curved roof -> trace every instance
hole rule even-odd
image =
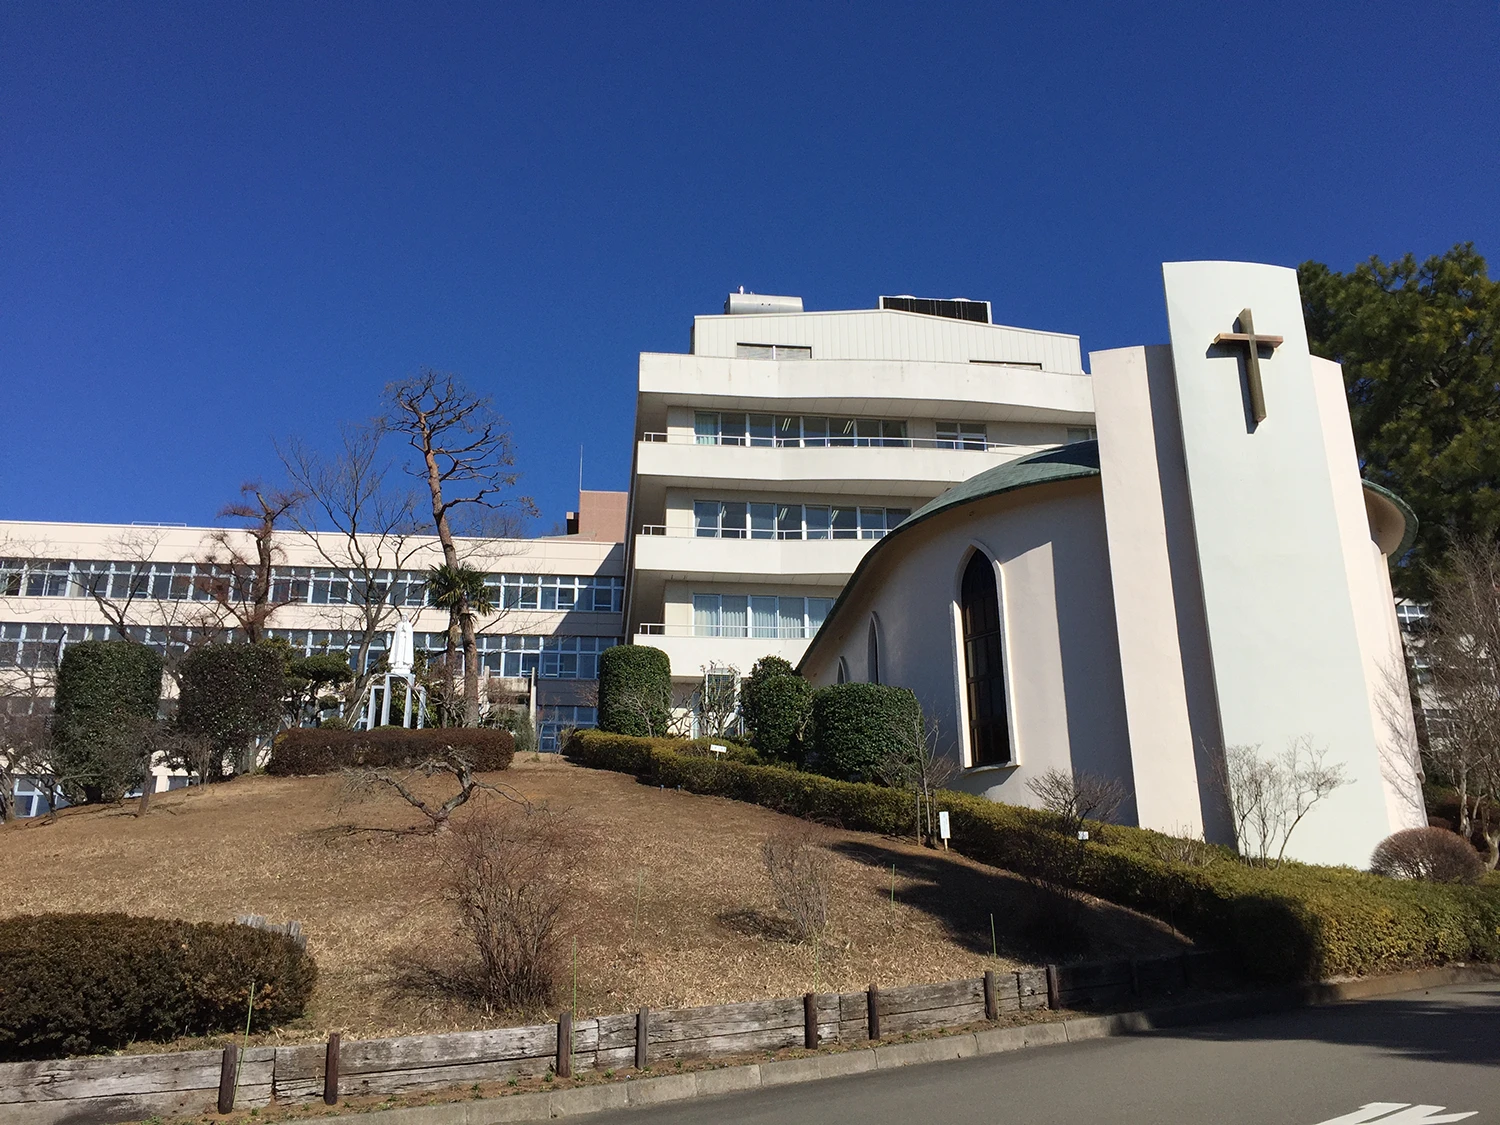
[[[862,576],[894,539],[918,525],[964,504],[1043,484],[1101,476],[1097,439],[1044,450],[988,469],[954,486],[914,512],[867,551],[845,584],[819,631],[805,651],[797,666],[799,672],[811,651],[817,646],[818,638],[826,635],[827,626],[838,614]],[[1361,481],[1366,490],[1393,505],[1404,519],[1404,533],[1398,549],[1388,554],[1398,559],[1410,546],[1416,535],[1417,518],[1408,505],[1392,492],[1370,481]]]

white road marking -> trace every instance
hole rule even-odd
[[[1471,1111],[1448,1114],[1440,1112],[1446,1107],[1434,1105],[1415,1105],[1408,1103],[1377,1103],[1368,1103],[1355,1112],[1319,1123],[1318,1125],[1399,1125],[1439,1125],[1463,1120],[1475,1116],[1478,1111]]]

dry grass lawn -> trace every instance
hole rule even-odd
[[[835,862],[829,932],[816,949],[785,940],[760,855],[761,841],[797,822],[754,806],[643,786],[630,777],[550,760],[523,762],[492,778],[573,815],[588,836],[588,857],[563,952],[561,1007],[571,1002],[571,937],[576,934],[578,1007],[581,1014],[654,1009],[949,979],[1018,966],[1030,898],[1023,882],[1003,872],[899,840],[829,829],[823,836]],[[321,974],[308,1015],[266,1041],[316,1038],[334,1029],[359,1038],[532,1021],[542,1013],[487,1013],[471,1007],[436,982],[470,956],[444,893],[444,838],[399,832],[423,819],[395,796],[348,804],[337,777],[286,779],[256,776],[205,789],[159,795],[143,820],[126,808],[67,810],[55,824],[24,822],[0,828],[0,853],[12,878],[0,913],[115,910],[209,921],[250,913],[302,922]],[[1086,904],[1090,957],[1171,951],[1187,943],[1161,923],[1106,903]],[[459,817],[478,814],[489,796],[460,811]],[[1001,956],[990,955],[992,913]]]

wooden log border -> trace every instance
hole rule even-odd
[[[720,1056],[841,1042],[854,1043],[996,1019],[1005,1014],[1049,1007],[1084,1009],[1173,995],[1193,984],[1234,982],[1233,961],[1227,954],[1196,951],[1162,957],[1057,965],[1007,972],[988,971],[980,978],[881,989],[872,983],[864,990],[653,1012],[643,1007],[637,1012],[579,1019],[565,1010],[550,1024],[343,1043],[337,1032],[324,1043],[190,1052],[112,1057],[108,1056],[0,1064],[0,1120],[24,1106],[32,1123],[129,1121],[159,1115],[212,1113],[272,1104],[336,1103],[348,1096],[427,1091],[554,1072],[564,1078],[580,1069],[642,1068],[667,1059]]]

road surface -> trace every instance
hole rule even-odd
[[[1451,987],[1217,1024],[898,1069],[595,1116],[585,1120],[633,1125],[764,1125],[806,1122],[822,1125],[1162,1125],[1179,1122],[1194,1125],[1414,1125],[1462,1120],[1473,1125],[1500,1125],[1500,984]]]

